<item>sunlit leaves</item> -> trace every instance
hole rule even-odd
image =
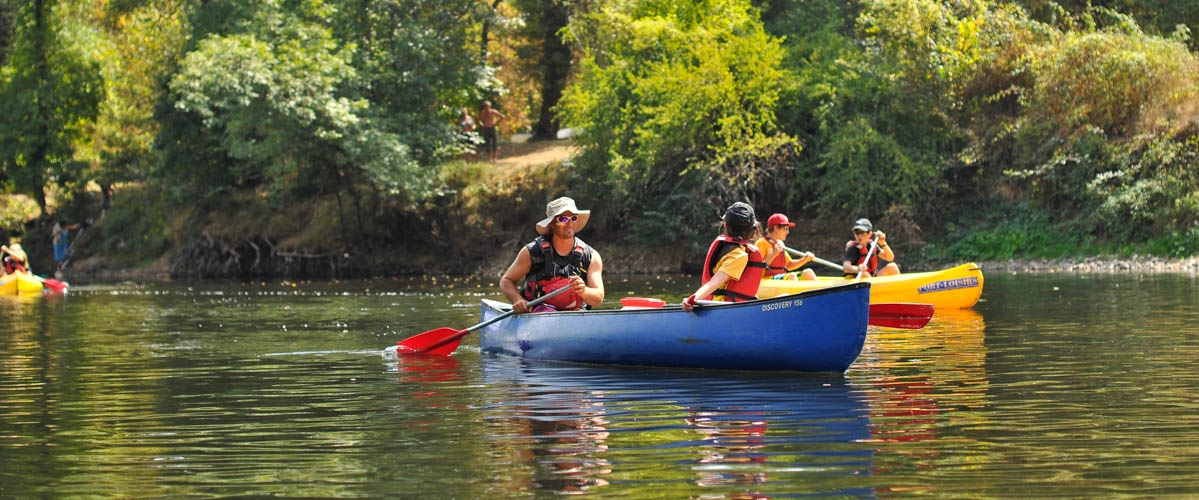
[[[614,190],[655,203],[653,194],[668,188],[692,192],[683,216],[700,218],[721,203],[748,196],[767,173],[757,170],[770,163],[744,158],[747,153],[768,157],[780,148],[797,146],[776,127],[774,111],[784,73],[780,68],[783,53],[778,40],[768,36],[745,2],[731,1],[693,2],[637,2],[609,6],[571,28],[586,52],[580,79],[563,100],[568,123],[585,131],[581,141],[588,148],[582,161],[603,171]]]
[[[254,32],[212,36],[200,42],[194,51],[188,53],[170,84],[177,109],[197,115],[231,159],[239,163],[238,172],[252,182],[265,182],[276,190],[313,188],[312,183],[337,185],[337,172],[363,170],[372,180],[389,189],[401,188],[409,180],[419,179],[419,172],[408,158],[407,148],[391,133],[372,125],[368,100],[346,97],[344,87],[358,76],[352,63],[354,47],[337,43],[329,28],[270,9],[260,14]]]
[[[18,12],[17,34],[7,63],[0,72],[0,170],[16,190],[33,195],[44,210],[46,202],[45,189],[48,184],[79,186],[85,165],[75,158],[77,142],[85,140],[84,130],[96,116],[103,89],[98,62],[86,38],[62,21],[68,16],[56,11],[57,3],[45,0],[30,3]]]

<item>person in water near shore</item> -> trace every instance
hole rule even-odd
[[[63,262],[70,257],[70,231],[84,227],[80,224],[69,224],[64,220],[59,220],[52,229],[52,244],[57,271],[62,271]]]
[[[765,268],[763,257],[757,246],[749,242],[760,233],[754,210],[748,203],[737,202],[727,208],[722,220],[723,232],[710,245],[702,273],[702,285],[682,302],[683,310],[691,312],[699,299],[710,299],[736,301],[754,300]]]
[[[855,238],[847,242],[843,260],[843,269],[847,278],[855,278],[862,269],[871,276],[879,277],[900,274],[900,270],[897,264],[893,262],[895,255],[887,243],[885,233],[874,230],[870,221],[864,217],[856,221],[852,231]],[[865,258],[869,252],[871,240],[874,236],[878,237],[877,247],[868,262]],[[890,262],[879,270],[878,265],[879,259]]]
[[[28,260],[26,254],[19,243],[14,243],[11,247],[6,245],[0,246],[0,252],[3,256],[3,268],[4,274],[12,274],[18,271],[29,272]]]
[[[810,251],[798,260],[793,260],[787,251],[785,241],[795,223],[790,222],[784,213],[775,213],[768,218],[766,235],[756,241],[759,251],[765,256],[764,260],[767,264],[763,279],[782,279],[797,280],[797,275],[795,271],[816,258]],[[817,276],[812,269],[804,269],[800,275],[803,280],[816,280]]]
[[[501,278],[500,289],[513,305],[513,310],[518,313],[529,312],[528,302],[565,286],[573,290],[556,296],[535,307],[532,313],[559,310],[574,310],[586,307],[597,307],[602,304],[605,293],[602,278],[602,260],[600,254],[575,235],[585,226],[589,218],[590,210],[578,210],[573,198],[561,197],[549,202],[546,207],[546,218],[536,223],[536,229],[540,235],[521,249],[513,262]],[[517,284],[523,280],[525,285],[518,290]]]

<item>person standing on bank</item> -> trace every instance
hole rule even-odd
[[[765,256],[764,261],[768,264],[763,279],[787,279],[794,280],[798,277],[793,273],[816,257],[809,252],[798,260],[793,260],[787,252],[785,241],[795,223],[790,222],[784,213],[775,213],[768,218],[766,235],[756,241],[759,251]],[[810,269],[804,269],[800,276],[802,280],[817,280],[817,275]]]
[[[712,242],[708,251],[702,273],[702,285],[681,303],[685,311],[692,312],[698,300],[712,299],[737,302],[755,299],[766,266],[759,248],[750,242],[756,237],[759,231],[754,210],[748,203],[737,202],[727,208],[722,221],[723,233]]]
[[[484,101],[483,106],[478,119],[481,135],[484,140],[484,146],[488,153],[488,158],[491,163],[495,163],[498,155],[498,135],[496,127],[506,116],[492,108],[490,101]]]
[[[597,307],[602,304],[605,293],[602,278],[602,260],[600,254],[575,235],[588,222],[590,210],[578,210],[573,199],[561,196],[546,205],[546,217],[535,225],[540,236],[522,248],[500,280],[500,289],[511,302],[516,313],[529,312],[528,302],[567,285],[573,290],[556,296],[537,306],[532,312],[574,310],[586,307]],[[518,283],[523,280],[525,285],[518,290]]]
[[[877,277],[901,274],[897,264],[893,262],[895,255],[888,245],[886,239],[886,235],[881,231],[873,230],[871,222],[864,217],[856,221],[853,230],[854,239],[847,242],[843,260],[843,269],[847,279],[854,279],[861,270],[865,269],[866,274]],[[865,258],[870,251],[871,238],[878,237],[877,247],[868,262]],[[890,262],[881,269],[877,268],[879,259]]]
[[[474,156],[477,161],[477,156],[476,144],[474,140],[475,134],[473,133],[475,129],[475,124],[473,119],[466,108],[461,108],[458,122],[459,136],[459,141],[463,144],[464,148],[474,152]],[[471,156],[471,152],[464,152],[461,159],[465,161]]]

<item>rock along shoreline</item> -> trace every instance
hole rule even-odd
[[[1180,259],[1140,256],[1131,256],[1122,258],[1096,257],[1089,257],[1078,259],[1012,259],[997,261],[982,261],[978,262],[984,273],[990,272],[1037,273],[1071,272],[1080,273],[1180,273],[1199,274],[1199,256]]]

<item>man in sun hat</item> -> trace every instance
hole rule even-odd
[[[536,307],[533,312],[579,309],[585,307],[596,307],[602,304],[605,294],[602,279],[602,262],[601,255],[574,234],[583,228],[589,219],[590,211],[578,209],[573,198],[561,197],[549,202],[546,207],[546,217],[534,226],[540,235],[522,248],[500,281],[501,292],[512,302],[514,311],[518,313],[529,312],[527,302],[565,286],[571,287],[572,291],[559,294]],[[518,289],[518,284],[523,280],[525,285]]]
[[[854,224],[852,231],[854,239],[847,242],[843,260],[843,269],[847,278],[855,278],[861,269],[871,276],[884,276],[901,274],[897,264],[893,262],[895,255],[886,242],[886,235],[881,231],[874,230],[870,221],[866,218],[859,218]],[[871,241],[876,235],[878,239],[877,246],[873,255],[867,261],[866,257],[869,252]],[[878,259],[889,261],[887,265],[879,270]]]
[[[786,215],[781,213],[774,213],[767,219],[766,228],[766,233],[755,242],[764,257],[764,261],[768,264],[763,279],[798,279],[795,272],[814,259],[814,255],[809,252],[798,260],[793,260],[786,250],[786,239],[795,223],[789,221]],[[816,280],[817,276],[812,269],[804,269],[801,274],[803,280]]]
[[[2,257],[4,273],[11,274],[18,271],[28,272],[28,261],[27,256],[19,243],[13,243],[12,246],[0,246],[0,256],[4,256]]]

